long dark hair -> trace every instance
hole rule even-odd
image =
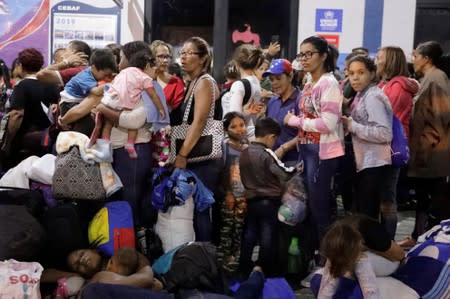
[[[312,44],[316,49],[319,53],[320,56],[327,55],[326,59],[324,62],[324,67],[326,71],[327,72],[331,72],[335,70],[335,66],[333,57],[332,52],[332,50],[328,44],[328,43],[324,38],[317,36],[311,36],[302,41],[301,45],[306,44]]]

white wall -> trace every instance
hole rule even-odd
[[[143,40],[144,34],[144,0],[123,0],[124,5],[121,17],[122,18],[121,25],[121,45],[131,41],[139,40]],[[114,1],[110,0],[106,1],[111,3]]]
[[[384,3],[383,20],[382,39],[381,46],[400,46],[408,57],[409,57],[413,49],[416,6],[416,0],[385,0]]]

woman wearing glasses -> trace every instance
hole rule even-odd
[[[178,108],[172,111],[171,118],[171,126],[181,124],[183,116],[187,107],[187,103],[191,96],[193,96],[192,105],[188,117],[189,128],[182,146],[178,149],[174,166],[178,168],[191,170],[203,183],[207,188],[214,192],[217,186],[220,168],[221,159],[192,163],[187,163],[187,158],[199,140],[214,102],[219,96],[219,90],[216,82],[209,74],[211,67],[212,56],[207,42],[203,39],[199,37],[190,37],[183,45],[180,51],[181,67],[183,71],[189,78],[189,83],[184,100]],[[196,210],[194,216],[194,228],[197,241],[211,241],[211,236],[212,228],[210,216],[210,208],[200,212]]]
[[[157,81],[163,89],[170,112],[171,111],[176,108],[182,103],[184,94],[184,84],[183,80],[176,76],[172,75],[168,72],[169,65],[172,59],[172,47],[167,43],[160,40],[156,40],[151,43],[150,48],[154,57],[156,57],[156,71]]]
[[[305,72],[311,74],[305,86],[299,103],[300,115],[296,116],[290,111],[283,121],[290,126],[298,128],[299,144],[299,159],[303,159],[305,182],[308,194],[308,203],[311,214],[311,222],[313,230],[317,232],[313,246],[314,250],[319,248],[319,243],[331,221],[331,185],[338,166],[338,158],[344,155],[342,127],[340,119],[342,114],[341,108],[343,98],[337,81],[333,75],[334,65],[327,41],[321,37],[311,36],[301,43],[299,56]]]

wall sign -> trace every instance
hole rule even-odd
[[[246,30],[242,32],[238,30],[237,29],[233,31],[232,36],[232,42],[235,43],[240,42],[247,43],[251,43],[255,45],[256,47],[260,46],[260,35],[251,31],[251,26],[248,24],[243,24],[246,28]]]
[[[338,50],[339,48],[339,35],[324,34],[320,34],[320,36],[324,38],[328,43],[330,45],[334,45]]]
[[[120,43],[120,17],[121,11],[119,7],[115,5],[110,8],[105,8],[97,7],[74,1],[63,1],[53,6],[51,12],[51,42],[52,52],[57,49],[66,47],[71,40],[81,40],[87,43],[92,48],[103,48],[105,45],[113,43]]]
[[[316,9],[316,13],[315,32],[342,32],[342,25],[343,9]]]

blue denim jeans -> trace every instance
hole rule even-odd
[[[276,238],[278,226],[278,220],[277,216],[280,200],[275,198],[253,198],[248,200],[247,209],[247,213],[241,245],[240,268],[241,273],[245,275],[249,274],[252,268],[252,255],[254,247],[259,243],[259,256],[257,264],[263,268],[264,272],[270,275],[274,270],[274,262],[276,255]]]
[[[214,160],[206,161],[195,163],[191,163],[187,165],[187,169],[192,171],[202,182],[211,192],[215,193],[218,185],[219,179],[219,175],[221,170],[222,160],[218,159],[219,160]],[[212,230],[211,211],[211,207],[201,212],[195,210],[194,215],[194,229],[196,237],[196,241],[211,241],[212,237]]]
[[[114,149],[113,154],[113,166],[124,186],[122,190],[113,195],[112,199],[119,200],[127,200],[132,208],[134,218],[134,223],[136,227],[140,226],[149,227],[156,222],[155,215],[155,211],[151,205],[149,198],[151,187],[151,178],[152,172],[151,168],[152,156],[150,143],[141,143],[135,144],[135,148],[138,155],[137,159],[131,159],[125,149],[123,148]]]
[[[302,144],[299,148],[300,150],[299,159],[304,161],[304,171],[303,173],[304,181],[308,196],[308,205],[311,216],[312,229],[316,232],[317,238],[315,242],[314,248],[318,249],[319,247],[320,241],[324,235],[327,228],[331,223],[331,201],[333,200],[333,196],[332,192],[333,188],[332,183],[338,167],[339,162],[339,158],[320,160],[319,155],[319,144]]]

